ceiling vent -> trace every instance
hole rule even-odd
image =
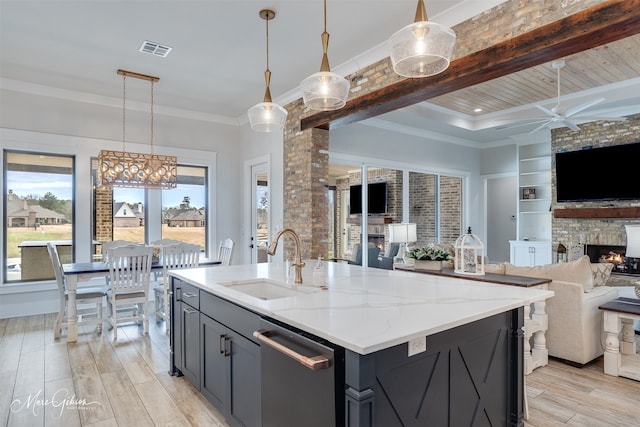
[[[160,44],[148,41],[145,40],[142,44],[139,50],[141,52],[151,54],[162,57],[166,57],[172,49],[171,47],[160,45]]]

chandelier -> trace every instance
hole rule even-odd
[[[172,189],[177,187],[177,160],[176,156],[155,155],[153,142],[154,130],[154,98],[154,84],[159,81],[158,77],[151,76],[118,69],[117,73],[123,77],[122,151],[106,150],[101,150],[98,157],[98,171],[97,182],[98,186],[124,187],[158,189]],[[126,77],[131,77],[149,81],[151,86],[150,115],[150,153],[138,153],[125,151],[126,111]]]
[[[248,110],[248,116],[251,127],[254,131],[267,132],[278,130],[282,130],[288,113],[286,109],[272,101],[270,90],[270,82],[271,72],[269,68],[269,41],[268,22],[276,17],[275,11],[268,9],[264,9],[259,12],[259,16],[266,21],[266,65],[265,76],[266,88],[263,102],[256,104]]]
[[[417,8],[414,22],[393,34],[389,40],[390,48],[390,57],[394,71],[401,76],[416,78],[432,76],[441,72],[448,68],[456,39],[454,31],[447,27],[437,23],[428,21],[427,15],[423,0],[418,0]]]
[[[320,71],[311,75],[301,82],[301,87],[303,94],[303,99],[305,106],[313,110],[324,111],[338,110],[343,107],[346,103],[350,86],[349,82],[343,77],[336,73],[331,73],[327,53],[328,49],[329,35],[326,30],[326,0],[324,0],[324,31],[321,35],[323,48],[323,54]]]

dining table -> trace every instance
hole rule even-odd
[[[62,265],[63,271],[66,281],[66,285],[68,296],[68,311],[67,342],[77,342],[77,324],[78,318],[77,314],[76,293],[79,283],[85,282],[98,277],[105,277],[109,272],[109,266],[107,261],[98,261],[96,262],[89,262],[67,263]],[[201,257],[199,261],[199,267],[204,267],[222,264],[219,260]],[[158,272],[163,270],[162,261],[152,264],[151,271]]]

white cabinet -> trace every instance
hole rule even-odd
[[[510,241],[510,263],[517,266],[532,266],[548,264],[552,263],[552,249],[550,241]]]
[[[551,240],[551,205],[552,201],[551,190],[551,152],[550,143],[543,143],[520,146],[518,152],[518,177],[519,183],[518,206],[518,225],[517,240],[527,239],[534,240]]]

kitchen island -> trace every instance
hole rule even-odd
[[[523,383],[523,306],[551,297],[551,291],[510,287],[458,278],[414,274],[409,272],[374,269],[338,263],[326,263],[326,287],[312,287],[313,261],[307,261],[302,285],[294,285],[286,279],[285,265],[278,263],[201,268],[171,272],[172,282],[171,372],[185,375],[213,403],[223,412],[232,425],[294,425],[297,415],[330,413],[331,425],[363,426],[382,425],[522,425]],[[289,339],[302,336],[287,358],[299,357],[292,367],[274,360],[269,354]],[[332,373],[317,380],[324,385],[323,391],[307,392],[315,387],[313,374],[329,367]],[[313,343],[319,343],[327,352],[307,354]],[[288,332],[270,336],[270,325]],[[314,415],[315,425],[328,425]],[[282,387],[272,377],[277,370]],[[280,396],[279,404],[273,402],[273,395]]]

